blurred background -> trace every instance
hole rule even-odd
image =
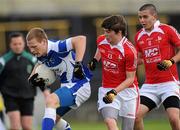
[[[21,31],[25,36],[28,30],[34,27],[40,27],[44,29],[47,33],[50,39],[62,39],[81,34],[87,36],[87,46],[86,53],[84,59],[84,63],[87,64],[89,60],[93,57],[96,47],[96,37],[102,33],[100,26],[103,18],[109,15],[116,14],[124,14],[129,26],[128,31],[128,37],[133,43],[134,36],[137,30],[141,28],[138,22],[137,12],[140,6],[146,3],[150,3],[155,4],[159,13],[159,18],[161,22],[170,24],[176,28],[180,33],[180,0],[0,0],[0,55],[4,54],[8,49],[8,42],[7,40],[9,33],[16,31]],[[97,102],[97,92],[98,88],[101,84],[101,65],[99,65],[97,70],[94,72],[94,76],[91,82],[92,88],[92,94],[90,100],[77,110],[69,113],[65,116],[66,119],[72,121],[85,121],[89,122],[94,121],[103,121],[97,111],[96,100]],[[39,125],[41,121],[44,111],[44,98],[41,92],[39,91],[35,101],[35,115],[34,120],[35,127]],[[147,116],[146,120],[153,119],[162,119],[166,116],[163,112],[163,107],[157,111],[153,112]],[[138,71],[138,79],[141,87],[141,85],[144,79],[144,71],[143,66],[139,66]]]

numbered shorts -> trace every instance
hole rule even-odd
[[[176,82],[172,81],[171,82],[167,82],[155,84],[143,84],[140,90],[140,96],[144,96],[149,98],[150,99],[155,103],[157,107],[159,107],[163,101],[167,98],[171,96],[175,96],[179,98],[180,96],[180,91],[179,86]]]
[[[139,102],[139,97],[138,90],[135,88],[127,88],[117,94],[117,95],[113,102],[109,104],[105,104],[103,101],[103,98],[107,92],[111,90],[113,88],[105,88],[101,87],[99,88],[98,97],[98,108],[99,112],[102,108],[108,107],[110,108],[114,108],[118,110],[119,110],[119,116],[124,117],[131,118],[135,118],[135,117],[137,110]]]

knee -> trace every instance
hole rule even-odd
[[[49,107],[55,108],[59,105],[59,101],[57,96],[54,94],[50,94],[46,99],[46,106]]]
[[[140,122],[144,119],[142,118],[144,117],[140,116],[137,115],[135,119],[135,124]]]
[[[105,123],[109,129],[113,128],[116,129],[117,125],[116,120],[114,119],[107,118],[106,120],[105,118]]]
[[[32,130],[32,126],[26,125],[24,125],[23,128],[23,130]]]
[[[179,124],[180,121],[179,116],[173,116],[169,117],[169,120],[170,124],[175,125]]]

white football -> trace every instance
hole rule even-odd
[[[38,78],[43,78],[45,81],[45,85],[48,86],[55,82],[56,78],[55,73],[46,66],[43,64],[39,64],[41,65],[37,66],[36,70],[35,68],[35,73],[38,73]]]

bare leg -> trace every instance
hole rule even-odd
[[[142,104],[141,103],[137,113],[134,126],[134,130],[144,130],[144,127],[143,118],[146,114],[147,112],[148,114],[149,108],[148,107]]]

